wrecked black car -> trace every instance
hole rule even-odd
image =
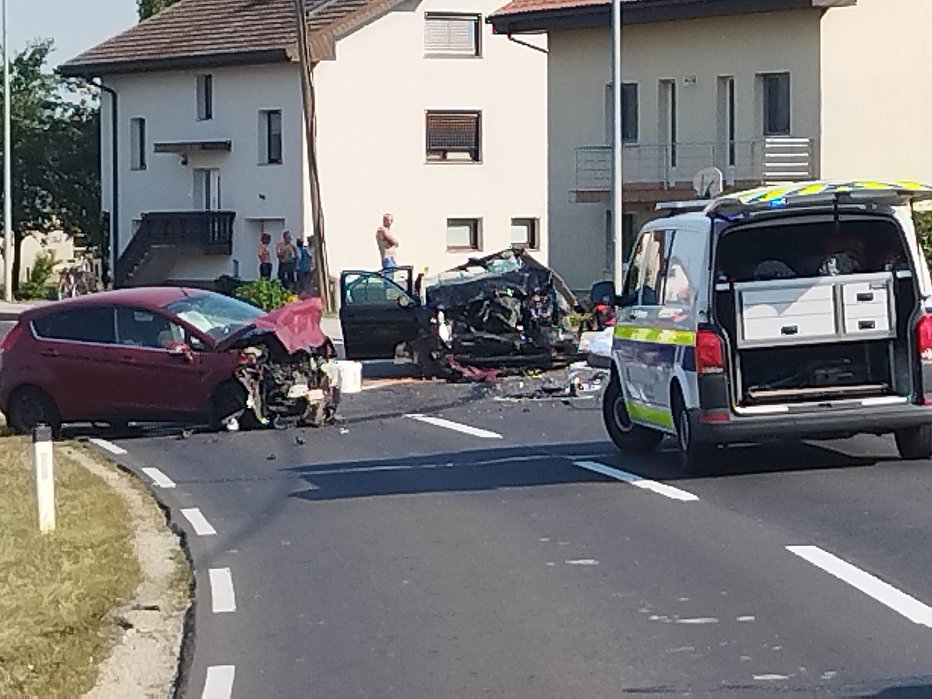
[[[464,367],[508,369],[550,368],[574,359],[579,337],[566,329],[568,315],[580,306],[565,281],[522,249],[510,249],[473,260],[440,275],[436,280],[422,288],[422,279],[414,280],[411,268],[404,267],[379,272],[345,271],[341,276],[341,321],[347,358],[356,359],[411,357],[427,374],[445,376],[464,375]]]

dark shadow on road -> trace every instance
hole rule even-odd
[[[632,457],[619,453],[609,441],[493,448],[398,458],[312,464],[282,470],[308,481],[309,488],[291,493],[292,497],[313,501],[393,495],[476,491],[593,482],[614,482],[611,478],[572,466],[572,461],[596,461],[644,478],[667,481],[676,481],[760,474],[869,467],[894,458],[878,457],[852,457],[828,447],[809,443],[739,447],[721,451],[721,464],[708,475],[689,474],[681,470],[676,452],[669,448]]]
[[[291,497],[315,501],[408,494],[477,491],[603,481],[603,477],[582,469],[568,467],[572,460],[597,459],[605,461],[613,448],[609,442],[590,442],[483,449],[440,453],[410,457],[307,465],[282,470],[306,481],[310,487],[291,493]]]

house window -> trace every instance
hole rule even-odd
[[[426,55],[439,56],[457,56],[476,57],[480,56],[480,23],[481,17],[476,15],[441,14],[427,13],[425,23],[424,48]]]
[[[264,165],[271,164],[281,164],[283,160],[282,133],[282,110],[264,110],[259,112],[259,162]]]
[[[450,112],[428,111],[426,115],[426,156],[428,161],[455,161],[480,162],[480,145],[481,112]]]
[[[147,166],[146,155],[146,120],[143,118],[131,118],[130,124],[131,138],[131,169],[136,170],[145,170]]]
[[[514,218],[511,220],[510,239],[511,246],[533,249],[539,249],[539,219],[535,218]]]
[[[480,219],[447,219],[446,232],[446,237],[447,249],[452,251],[463,250],[479,250],[481,247],[481,223]]]
[[[212,74],[196,75],[196,87],[197,119],[202,121],[213,119],[213,97]]]
[[[765,136],[784,135],[790,135],[791,131],[790,108],[790,73],[775,73],[761,75],[763,87],[763,130]]]
[[[622,143],[636,143],[638,139],[639,106],[638,101],[638,83],[622,83]],[[613,86],[610,82],[606,85],[605,96],[605,109],[606,143],[611,144],[614,136],[613,132],[614,126],[614,103]]]

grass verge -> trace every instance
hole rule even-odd
[[[38,531],[32,467],[32,446],[28,438],[0,438],[0,633],[0,696],[46,697],[79,695],[93,688],[97,663],[105,656],[114,639],[114,622],[108,613],[132,595],[142,576],[134,553],[132,519],[122,498],[98,477],[91,474],[66,454],[65,449],[56,447],[55,462],[57,529],[42,536]]]

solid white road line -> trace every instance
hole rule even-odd
[[[599,462],[589,461],[574,461],[575,466],[612,478],[675,500],[686,502],[692,502],[700,500],[697,496],[688,492],[653,480],[645,479],[640,476],[607,466]]]
[[[156,468],[142,468],[143,473],[150,477],[157,486],[164,488],[175,488],[176,484],[167,476],[158,469]]]
[[[232,693],[235,671],[235,666],[231,665],[221,665],[208,667],[205,685],[202,695],[202,699],[229,699]]]
[[[416,414],[409,414],[404,417],[462,433],[482,439],[503,439],[502,435],[497,433],[477,428],[440,418]]]
[[[120,447],[107,440],[96,438],[92,438],[87,441],[115,455],[126,455],[128,451]]]
[[[235,596],[230,568],[211,568],[209,572],[210,588],[211,586],[212,610],[215,613],[228,613],[236,611]]]
[[[180,510],[181,514],[188,520],[194,529],[196,534],[200,536],[210,536],[218,534],[213,526],[207,520],[198,508],[187,508]]]
[[[787,550],[845,582],[917,624],[932,628],[932,608],[874,576],[852,565],[832,554],[816,546],[786,546]]]

